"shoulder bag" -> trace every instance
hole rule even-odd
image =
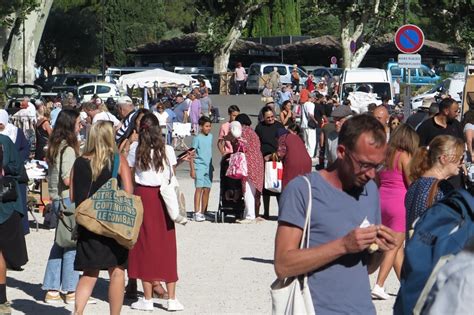
[[[182,202],[180,199],[184,198],[184,195],[180,192],[179,188],[179,184],[177,179],[173,171],[172,166],[169,162],[166,168],[169,168],[169,176],[167,176],[162,172],[161,184],[160,189],[160,193],[164,201],[167,212],[171,219],[175,222],[184,225],[187,223],[186,212],[185,207],[182,206]]]
[[[316,120],[311,117],[307,111],[306,107],[303,104],[303,110],[307,120],[307,127],[311,129],[315,129],[317,128],[317,124]]]
[[[0,172],[0,202],[2,203],[15,202],[18,198],[17,184],[17,180],[13,177],[4,175]],[[0,171],[3,171],[3,145],[0,145]]]
[[[279,279],[275,280],[271,286],[272,308],[272,315],[278,315],[283,314],[287,315],[300,314],[315,314],[315,312],[308,283],[308,274],[298,276],[289,278],[282,280]],[[305,223],[299,249],[309,248],[310,230],[312,202],[311,184],[307,177],[303,175],[303,177],[307,183],[309,192],[309,201],[307,206]]]
[[[56,214],[58,217],[58,224],[56,230],[55,239],[55,243],[59,246],[63,248],[72,248],[76,247],[76,222],[74,214],[75,214],[75,205],[76,204],[72,203],[68,206],[65,205],[64,198],[61,197],[59,204],[59,210]],[[62,192],[61,188],[62,178],[62,169],[63,155],[68,146],[65,146],[60,153],[59,170],[58,189],[58,193],[61,194]]]
[[[91,196],[76,207],[76,222],[93,233],[111,238],[115,240],[121,245],[130,250],[137,241],[143,219],[143,205],[140,197],[126,192],[118,187],[117,177],[120,161],[119,154],[115,153],[113,165],[112,177]]]

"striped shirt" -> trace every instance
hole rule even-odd
[[[138,111],[134,110],[131,112],[123,119],[122,126],[117,130],[115,138],[117,144],[119,144],[125,139],[129,137],[132,131],[129,127],[132,123],[132,126],[137,112]],[[134,127],[133,125],[132,128]]]

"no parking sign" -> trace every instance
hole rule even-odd
[[[410,24],[401,26],[396,32],[395,35],[395,44],[398,49],[403,53],[408,54],[413,54],[420,50],[424,43],[424,34],[418,26]]]

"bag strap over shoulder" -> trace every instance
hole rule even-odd
[[[114,153],[113,169],[112,172],[112,178],[117,178],[118,174],[118,172],[120,164],[120,155],[118,153]]]
[[[308,202],[307,206],[306,213],[305,223],[302,236],[300,243],[300,249],[307,248],[309,248],[310,230],[311,217],[312,209],[312,190],[310,181],[307,176],[303,176],[303,178],[306,182],[308,187],[308,193],[309,193],[308,197]]]

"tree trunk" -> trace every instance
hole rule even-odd
[[[470,44],[469,43],[466,49],[465,58],[465,63],[468,64],[474,64],[474,47]]]
[[[224,52],[220,54],[215,56],[214,59],[214,73],[216,74],[220,74],[224,72],[227,72],[228,64],[229,64],[230,52]]]
[[[351,56],[351,62],[350,67],[353,68],[358,68],[361,62],[362,62],[371,46],[371,45],[365,42],[363,42],[361,47],[357,49],[355,53]],[[350,50],[348,47],[347,49],[350,51]]]
[[[34,67],[36,54],[41,40],[44,28],[53,0],[41,0],[38,10],[34,10],[26,17],[25,24],[25,74],[24,82],[33,82],[35,78],[34,73]],[[6,61],[9,68],[17,69],[19,81],[23,82],[23,76],[22,72],[23,66],[23,36],[22,32],[23,26],[21,25],[19,34],[14,34],[12,39],[10,48],[8,52]]]
[[[230,57],[230,53],[238,39],[241,37],[242,31],[246,26],[251,14],[262,6],[263,2],[253,5],[242,10],[240,15],[237,16],[230,30],[222,47],[217,54],[214,55],[214,73],[218,74],[222,72],[226,72]]]
[[[350,32],[349,27],[347,24],[342,27],[341,32],[341,44],[342,52],[343,64],[343,68],[350,68],[351,66],[351,55],[350,46],[351,38],[349,32]]]

